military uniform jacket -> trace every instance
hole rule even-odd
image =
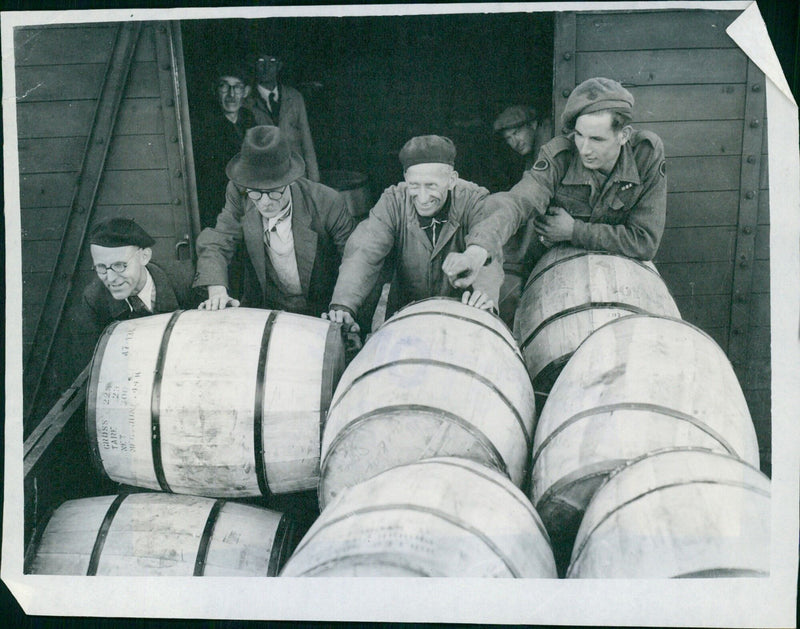
[[[460,297],[462,289],[453,289],[441,267],[449,252],[464,252],[466,237],[471,229],[488,216],[484,201],[488,195],[488,190],[473,183],[459,179],[451,193],[448,221],[442,227],[434,247],[420,225],[406,182],[387,188],[366,219],[358,225],[347,244],[332,300],[333,304],[346,307],[356,313],[374,286],[386,259],[391,255],[395,268],[391,302],[399,307],[410,302],[434,296]],[[494,261],[480,270],[473,287],[483,292],[497,304],[500,285],[503,277],[499,262]]]
[[[198,261],[194,287],[217,285],[229,287],[228,266],[239,244],[243,242],[247,253],[242,302],[244,306],[296,311],[293,300],[281,290],[264,245],[262,218],[255,205],[247,196],[245,189],[230,181],[226,190],[226,203],[214,227],[203,230],[197,240]],[[341,195],[329,187],[301,178],[291,184],[292,206],[292,231],[300,283],[308,307],[301,313],[318,316],[327,310],[345,243],[353,230],[354,224]]]
[[[252,88],[250,97],[246,104],[253,114],[257,125],[265,125],[278,126],[284,136],[293,150],[302,156],[306,164],[306,176],[313,181],[320,181],[319,168],[308,121],[304,100],[300,92],[290,86],[279,84],[280,105],[278,123],[275,122],[266,103],[258,91],[256,86]]]
[[[497,252],[522,223],[536,212],[544,214],[550,206],[562,207],[575,218],[571,244],[585,249],[605,251],[643,260],[651,260],[657,251],[665,224],[667,187],[663,145],[659,137],[651,132],[634,130],[628,142],[622,146],[617,163],[603,183],[601,173],[584,168],[572,138],[565,136],[558,136],[543,146],[536,163],[510,191],[492,195],[486,203],[496,211],[471,233],[466,243],[480,245],[491,253]]]
[[[169,313],[176,310],[196,308],[200,301],[200,294],[192,290],[193,267],[190,261],[149,263],[147,268],[153,280],[155,291],[155,301],[153,305],[153,314]],[[83,292],[80,305],[76,332],[90,334],[97,338],[108,325],[114,321],[131,319],[141,316],[133,313],[126,300],[116,300],[99,278],[95,277]]]

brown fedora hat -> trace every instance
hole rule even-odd
[[[250,128],[246,133],[240,152],[230,160],[226,167],[226,174],[231,181],[243,187],[257,189],[272,189],[287,185],[303,175],[305,171],[305,163],[300,155],[292,151],[277,127],[264,125]]]

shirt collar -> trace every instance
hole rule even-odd
[[[637,185],[642,183],[629,141],[622,146],[619,157],[614,167],[608,177],[609,182],[619,181],[632,183]],[[573,153],[573,156],[566,174],[561,183],[576,185],[591,185],[594,171],[589,169],[584,166],[576,149]]]
[[[149,310],[153,311],[153,295],[155,287],[152,277],[148,269],[145,267],[146,280],[143,288],[136,294],[142,301]]]
[[[279,214],[273,217],[267,218],[262,215],[262,224],[264,228],[264,231],[270,231],[280,223],[287,219],[291,220],[292,210],[291,190],[288,205]]]
[[[270,94],[274,95],[276,99],[279,98],[279,85],[276,83],[275,87],[271,90],[270,90],[259,84],[257,84],[257,89],[260,95],[267,101]]]

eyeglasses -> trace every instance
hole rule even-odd
[[[126,271],[128,264],[133,257],[140,249],[137,249],[124,261],[115,262],[110,265],[101,264],[97,264],[93,266],[94,271],[96,272],[98,276],[103,277],[107,275],[109,269],[113,270],[115,273],[120,274]]]
[[[236,94],[241,94],[246,90],[246,86],[240,83],[232,85],[223,81],[218,84],[218,91],[223,93],[232,92]]]
[[[278,200],[282,198],[285,192],[287,186],[283,186],[282,188],[269,190],[247,189],[247,194],[249,198],[255,201],[260,200],[265,194],[269,199]]]

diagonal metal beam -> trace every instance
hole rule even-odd
[[[33,341],[33,347],[23,371],[23,390],[25,394],[25,426],[29,422],[53,348],[54,341],[62,318],[66,301],[71,288],[103,173],[111,137],[127,82],[141,27],[141,22],[124,22],[119,26],[106,70],[83,157],[59,251]]]

